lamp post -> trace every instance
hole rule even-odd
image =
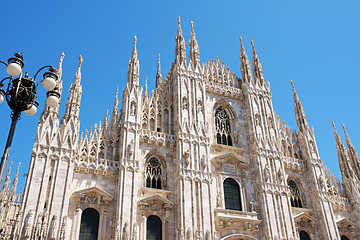
[[[36,100],[38,87],[40,83],[43,83],[44,88],[48,90],[47,95],[46,104],[50,107],[55,108],[59,102],[60,94],[56,86],[58,78],[53,67],[49,65],[40,68],[32,78],[27,73],[23,76],[24,61],[21,53],[16,53],[13,57],[9,58],[7,63],[0,61],[0,63],[6,65],[7,72],[10,76],[6,77],[0,81],[0,105],[5,98],[8,105],[12,111],[11,116],[11,125],[8,136],[4,152],[1,158],[0,167],[0,185],[3,180],[4,174],[9,156],[9,152],[14,134],[15,129],[17,122],[20,118],[21,112],[24,111],[26,115],[32,116],[37,112],[37,108],[39,104]],[[37,75],[44,69],[49,70],[43,74],[43,79],[37,85],[35,82]],[[4,83],[7,79],[8,83],[6,88]],[[2,89],[3,87],[7,90]]]

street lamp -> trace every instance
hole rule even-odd
[[[11,125],[4,152],[1,159],[0,166],[0,180],[3,181],[4,174],[9,156],[9,152],[11,145],[17,121],[20,119],[21,112],[24,111],[26,115],[32,116],[37,112],[37,108],[39,104],[36,100],[38,87],[40,83],[43,83],[44,88],[48,90],[47,95],[46,104],[50,107],[55,108],[59,102],[60,94],[56,86],[58,78],[53,67],[49,65],[40,68],[36,73],[33,78],[29,77],[28,73],[23,74],[24,61],[21,53],[16,53],[13,57],[9,58],[7,63],[0,61],[0,63],[6,65],[7,73],[11,76],[3,78],[0,82],[0,104],[5,100],[12,111],[11,116]],[[36,84],[35,81],[38,74],[45,69],[49,70],[43,74],[43,80]],[[4,81],[8,80],[6,91],[2,88],[5,86]]]

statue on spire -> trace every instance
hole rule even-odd
[[[182,34],[182,30],[181,26],[180,17],[178,17],[178,24],[177,35],[175,41],[176,41],[175,54],[175,62],[179,63],[180,65],[182,62],[186,62],[186,54],[185,41]]]
[[[253,41],[252,39],[251,43],[253,51],[252,68],[253,66],[253,75],[255,83],[255,85],[258,84],[261,86],[264,86],[265,84],[264,74],[263,73],[262,66],[259,59],[256,51],[254,45]]]
[[[253,80],[252,81],[251,67],[247,56],[245,50],[244,45],[243,47],[242,37],[239,37],[241,46],[241,53],[240,57],[241,67],[241,74],[244,82],[248,83],[246,84],[251,84]]]
[[[139,86],[139,61],[137,58],[137,50],[136,46],[137,42],[137,38],[138,37],[134,36],[134,44],[132,52],[132,55],[129,61],[129,64],[127,76],[127,83],[131,85],[129,86]]]
[[[194,25],[192,20],[191,22],[191,31],[189,45],[189,61],[194,63],[195,65],[198,63],[200,63],[200,56],[199,49],[195,34],[194,29]]]
[[[158,64],[156,76],[156,88],[158,88],[162,82],[161,66],[160,63],[160,52],[158,55]],[[146,79],[145,81],[147,82],[147,78],[144,79]],[[147,90],[147,85],[146,87],[146,92]],[[147,93],[148,92],[144,93],[147,94]]]

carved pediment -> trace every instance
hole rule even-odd
[[[138,203],[138,205],[143,206],[148,206],[156,204],[156,205],[163,206],[165,208],[172,209],[174,205],[172,202],[165,198],[159,195],[155,195],[141,200]]]
[[[293,217],[294,218],[294,222],[296,222],[297,223],[302,221],[303,222],[307,222],[312,225],[315,224],[316,224],[317,220],[308,213],[306,212],[302,212],[298,214]]]
[[[338,220],[337,218],[336,223],[339,228],[341,227],[345,227],[351,229],[349,230],[353,230],[357,228],[357,225],[348,219],[344,217],[339,219]]]
[[[219,155],[215,157],[214,158],[215,161],[220,163],[231,162],[237,164],[244,165],[248,165],[248,161],[244,160],[245,159],[241,156],[243,155],[238,155],[234,153],[225,153],[220,155]]]
[[[172,202],[165,198],[159,195],[153,195],[155,196],[148,197],[138,201],[138,204],[140,208],[143,215],[147,217],[148,216],[155,214],[161,217],[162,216],[164,217],[167,222],[169,219],[169,213],[171,209],[172,209],[174,205]]]
[[[74,192],[73,195],[75,199],[80,202],[95,203],[99,204],[103,202],[106,203],[112,201],[113,197],[113,196],[102,189],[96,186],[95,186],[93,187],[92,187]]]
[[[218,171],[230,174],[238,174],[240,169],[240,168],[249,166],[249,162],[242,157],[242,153],[241,155],[236,154],[232,152],[227,152],[214,157],[212,160],[218,170]]]

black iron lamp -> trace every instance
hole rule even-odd
[[[32,116],[37,113],[37,108],[39,104],[36,100],[38,87],[40,83],[43,83],[43,87],[48,90],[47,95],[46,104],[50,107],[54,108],[58,106],[60,95],[56,86],[57,86],[58,77],[55,72],[55,68],[49,65],[40,68],[33,77],[29,77],[27,71],[23,77],[23,71],[24,63],[22,53],[16,53],[13,57],[9,58],[7,63],[0,61],[0,63],[6,65],[7,72],[10,76],[6,77],[0,81],[0,105],[5,100],[12,111],[11,118],[12,121],[4,152],[1,159],[0,168],[0,181],[3,181],[4,174],[9,156],[9,152],[11,145],[17,121],[20,119],[21,112],[24,111],[27,115]],[[36,78],[39,73],[47,68],[48,72],[43,73],[43,80],[36,84]],[[6,79],[8,83],[5,91],[4,88]]]

